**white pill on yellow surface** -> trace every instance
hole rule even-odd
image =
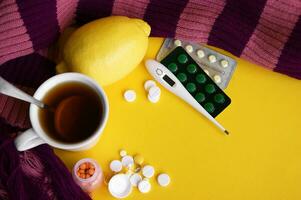
[[[145,81],[144,85],[144,89],[147,91],[149,91],[150,88],[156,86],[156,82],[152,80],[149,80]]]
[[[155,86],[154,86],[150,88],[149,91],[149,95],[153,97],[158,96],[162,95],[161,94],[161,91],[159,87]]]
[[[148,100],[153,103],[157,103],[160,99],[161,91],[159,87],[155,86],[154,86],[150,88],[148,94]]]
[[[130,178],[131,185],[135,186],[136,188],[141,180],[142,182],[142,178],[139,174],[135,173],[131,175]]]
[[[165,186],[169,185],[170,181],[170,178],[168,174],[163,173],[161,174],[157,177],[157,181],[160,186],[167,187]]]
[[[121,157],[123,157],[127,155],[127,152],[126,151],[122,149],[122,151],[121,149],[119,153]]]
[[[110,164],[110,169],[114,172],[120,172],[122,169],[122,163],[118,160],[113,160]]]
[[[149,181],[147,180],[143,180],[139,182],[138,185],[138,190],[142,193],[148,193],[151,189],[151,185]]]
[[[154,174],[155,172],[154,167],[150,165],[147,165],[143,167],[142,172],[143,176],[147,178],[151,178]]]
[[[149,95],[148,96],[148,100],[152,103],[156,103],[160,100],[160,96],[157,96],[153,97]]]
[[[132,102],[135,101],[136,97],[136,92],[133,90],[129,90],[125,91],[124,95],[124,99],[128,102]]]
[[[122,165],[126,167],[131,167],[132,164],[133,166],[134,162],[133,157],[128,155],[127,155],[123,157],[121,161]]]

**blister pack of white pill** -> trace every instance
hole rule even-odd
[[[177,40],[179,39],[166,38],[163,43],[156,57],[157,60],[160,61],[170,53],[174,49],[179,46],[182,46],[186,51],[200,66],[221,89],[225,89],[228,85],[231,78],[236,67],[237,63],[233,58],[229,57],[202,45],[185,41]]]

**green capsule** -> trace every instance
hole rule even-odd
[[[204,94],[200,92],[195,95],[195,99],[200,103],[204,101],[206,100],[204,99],[206,99]]]
[[[209,102],[205,104],[204,107],[207,112],[212,113],[214,112],[215,108],[213,104]]]
[[[186,55],[184,54],[182,54],[177,57],[179,58],[177,58],[179,63],[184,64],[188,61],[188,59]]]
[[[168,65],[168,69],[172,72],[176,72],[178,69],[178,67],[176,63],[171,63]]]
[[[214,101],[221,104],[225,102],[225,98],[223,94],[216,94],[214,97]]]
[[[180,81],[181,82],[183,83],[184,82],[187,80],[187,75],[184,73],[180,73],[176,75],[178,76],[177,77]]]
[[[197,68],[195,64],[189,64],[187,67],[187,71],[192,74],[196,73],[197,72]]]
[[[197,74],[196,79],[197,82],[201,84],[205,83],[206,81],[206,76],[203,74]]]
[[[205,87],[206,92],[210,94],[214,93],[216,89],[214,85],[212,84],[207,84]]]
[[[186,85],[186,89],[191,93],[195,92],[196,90],[196,85],[193,83],[189,83]]]

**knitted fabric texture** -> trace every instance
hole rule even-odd
[[[179,1],[169,0],[74,0],[67,1],[61,0],[46,1],[30,0],[26,1],[18,0],[3,0],[0,6],[0,64],[14,58],[32,53],[46,48],[56,40],[60,32],[75,19],[79,23],[85,23],[95,19],[111,15],[123,15],[131,17],[142,18],[150,24],[152,28],[151,36],[172,37],[212,45],[226,50],[237,56],[275,71],[283,73],[301,80],[301,0],[295,0],[206,0],[202,1],[194,0],[183,0]]]

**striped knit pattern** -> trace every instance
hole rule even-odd
[[[288,40],[297,22],[300,15],[296,14],[300,8],[295,7],[291,4],[285,4],[282,2],[275,2],[275,0],[268,0],[261,15],[261,17],[256,27],[243,52],[242,57],[246,59],[252,60],[256,63],[267,67],[271,69],[275,68],[276,65],[284,47]],[[277,21],[272,19],[274,17],[278,17],[281,16]]]
[[[47,59],[38,54],[31,54],[31,55],[20,57],[7,62],[0,67],[0,75],[8,81],[14,84],[21,89],[29,94],[33,94],[36,88],[42,83],[49,78],[55,74],[55,64]],[[0,119],[2,118],[3,121],[8,124],[21,129],[29,128],[30,126],[28,111],[29,107],[28,103],[0,94]]]
[[[286,74],[301,79],[300,41],[301,35],[300,30],[301,0],[245,0],[241,1],[233,0],[207,0],[203,1],[193,0],[183,0],[179,1],[169,0],[74,0],[67,1],[63,0],[48,0],[44,1],[32,0],[3,0],[0,5],[0,64],[15,58],[45,49],[54,42],[62,31],[75,20],[81,24],[103,17],[111,15],[123,15],[131,17],[142,18],[148,22],[152,28],[151,36],[171,37],[198,42],[215,46],[226,50],[235,55],[272,70]]]
[[[14,98],[10,97],[0,94],[0,114],[2,118],[6,124],[12,124],[17,128],[21,129],[25,129],[30,127],[29,117],[28,114],[29,104],[26,102],[20,101],[16,101]],[[15,85],[15,86],[29,94],[33,94],[34,90],[33,88],[27,88],[29,87]]]
[[[180,16],[177,26],[175,38],[182,38],[189,41],[197,41],[204,44],[208,43],[209,35],[212,29],[217,17],[220,15],[224,8],[226,2],[223,0],[218,0],[209,3],[204,1],[201,2],[197,0],[190,0],[187,4]]]
[[[17,58],[17,57],[29,54],[34,52],[33,45],[26,27],[24,26],[24,22],[21,16],[18,5],[16,4],[15,0],[4,0],[0,5],[0,44],[0,64],[1,64],[11,59]]]

